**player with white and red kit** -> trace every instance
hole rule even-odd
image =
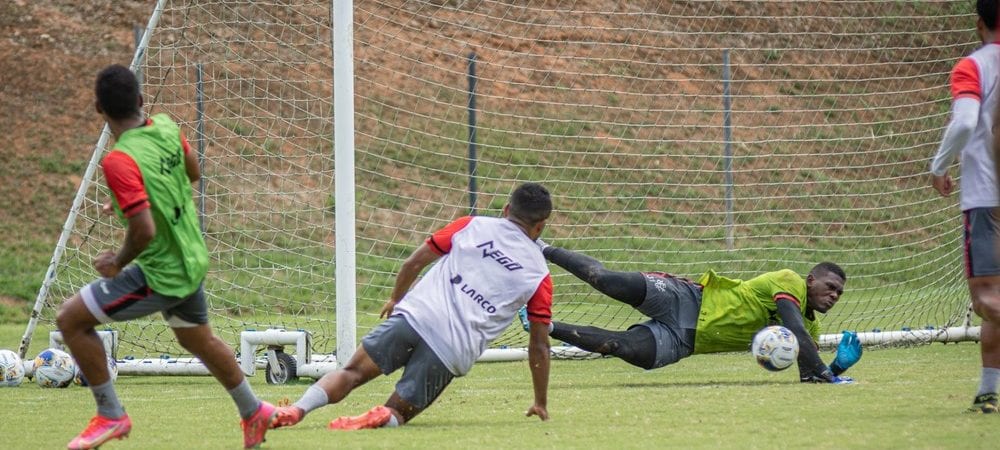
[[[981,349],[982,367],[981,380],[978,392],[969,411],[981,413],[998,413],[998,385],[1000,381],[1000,251],[1000,198],[992,147],[994,122],[998,101],[997,89],[1000,76],[1000,36],[996,33],[998,22],[998,0],[978,0],[976,5],[978,16],[977,31],[984,45],[957,63],[951,74],[952,114],[938,151],[931,164],[932,186],[943,196],[949,196],[954,190],[954,183],[947,171],[956,155],[960,153],[961,175],[961,193],[960,206],[964,217],[966,274],[974,311],[983,319],[981,327]]]
[[[345,367],[322,376],[294,405],[280,408],[272,424],[276,428],[295,425],[310,411],[342,400],[354,389],[381,374],[389,374],[405,366],[401,377],[388,401],[359,416],[338,418],[329,424],[329,428],[345,430],[401,425],[411,420],[430,405],[455,377],[465,375],[490,343],[508,327],[521,307],[527,305],[530,323],[529,361],[534,390],[534,403],[525,414],[547,420],[547,392],[549,372],[549,351],[548,328],[551,318],[552,284],[546,262],[535,241],[541,234],[552,208],[550,194],[541,184],[525,183],[514,190],[501,218],[467,216],[458,219],[436,232],[409,256],[398,273],[391,297],[382,309],[381,316],[388,318],[368,334]],[[434,263],[424,276],[410,289],[422,269]]]

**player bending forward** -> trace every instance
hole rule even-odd
[[[368,334],[344,368],[328,373],[310,387],[300,399],[290,406],[280,408],[271,425],[276,428],[297,424],[309,412],[325,405],[340,402],[354,389],[381,374],[389,374],[405,366],[394,391],[384,405],[376,406],[361,416],[337,418],[328,425],[330,429],[348,430],[402,425],[411,420],[430,405],[456,376],[465,375],[490,342],[507,328],[522,305],[531,311],[529,360],[534,390],[534,403],[525,414],[547,420],[547,391],[549,372],[549,342],[547,335],[551,314],[552,285],[545,259],[534,242],[541,234],[552,208],[549,192],[539,184],[527,183],[514,190],[500,218],[463,216],[433,234],[405,260],[397,276],[391,297],[381,310],[381,317],[388,318]],[[423,268],[436,261],[422,278],[407,292]]]
[[[672,364],[692,354],[739,351],[747,350],[755,333],[767,325],[780,323],[794,333],[800,344],[798,362],[801,382],[830,383],[852,383],[853,379],[840,375],[860,359],[862,350],[855,333],[845,332],[838,348],[837,355],[829,367],[821,360],[815,343],[820,333],[819,313],[826,313],[836,304],[843,292],[846,275],[838,265],[828,262],[817,264],[804,279],[789,269],[766,273],[745,281],[725,278],[710,270],[696,282],[658,272],[617,272],[606,269],[601,262],[585,255],[538,242],[545,257],[611,298],[629,305],[651,319],[622,331],[611,331],[594,327],[552,322],[550,336],[589,351],[618,357],[631,364],[648,370]],[[522,322],[533,319],[531,309],[519,312]]]

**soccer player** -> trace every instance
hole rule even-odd
[[[997,81],[1000,76],[1000,46],[997,41],[998,0],[978,0],[976,6],[978,15],[977,32],[984,45],[957,63],[951,73],[952,114],[943,136],[940,146],[930,165],[932,187],[942,196],[950,196],[955,186],[948,169],[957,154],[961,154],[961,185],[960,206],[964,220],[964,243],[966,275],[974,312],[982,318],[980,339],[982,367],[980,385],[968,412],[995,414],[998,410],[998,385],[1000,381],[1000,256],[997,251],[1000,246],[1000,209],[996,169],[991,149],[994,121],[1000,118],[993,116],[998,107]]]
[[[124,241],[117,252],[105,251],[94,257],[93,266],[102,278],[87,285],[62,305],[57,316],[58,328],[89,385],[97,404],[97,414],[83,431],[68,444],[69,449],[94,449],[111,439],[127,437],[131,429],[131,421],[120,402],[110,380],[104,348],[94,328],[97,324],[129,320],[160,312],[177,337],[179,344],[199,358],[233,398],[241,416],[245,448],[256,448],[263,440],[275,410],[273,406],[256,398],[236,361],[233,350],[213,333],[208,323],[207,307],[203,286],[209,259],[193,200],[191,183],[200,178],[198,161],[177,125],[165,113],[145,118],[141,110],[143,101],[135,75],[125,66],[111,65],[101,71],[96,78],[96,110],[107,122],[117,143],[101,162],[102,170],[114,199],[103,207],[105,213],[117,213],[126,226]]]
[[[406,368],[387,402],[359,416],[338,418],[329,423],[330,429],[349,430],[403,425],[430,406],[455,377],[465,375],[490,342],[506,329],[522,306],[531,311],[529,361],[534,391],[534,403],[525,413],[548,421],[547,398],[550,347],[547,333],[551,315],[552,284],[545,260],[534,241],[541,235],[552,208],[549,192],[540,184],[526,183],[513,190],[501,218],[468,216],[460,218],[434,233],[404,261],[396,278],[391,297],[383,307],[380,316],[388,318],[362,339],[361,345],[343,368],[326,374],[308,389],[300,399],[289,407],[279,407],[273,428],[295,425],[311,410],[341,401],[353,390],[381,374],[387,375],[402,367]],[[420,272],[430,263],[434,263],[424,276],[413,285]]]
[[[725,278],[710,270],[696,282],[658,272],[619,272],[606,269],[603,264],[590,256],[538,242],[545,257],[611,298],[629,305],[651,319],[621,332],[552,321],[550,336],[588,351],[615,356],[644,369],[653,369],[672,364],[692,354],[748,350],[755,332],[768,325],[780,323],[794,333],[800,345],[798,361],[801,382],[848,384],[854,380],[841,375],[861,358],[861,346],[855,333],[845,332],[838,348],[837,356],[829,367],[821,360],[815,342],[820,332],[818,313],[825,313],[836,304],[843,292],[846,276],[843,270],[834,263],[824,262],[815,266],[805,279],[788,269],[763,274],[746,281]],[[522,322],[532,316],[531,310],[519,312]]]

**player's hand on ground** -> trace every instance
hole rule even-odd
[[[118,274],[121,269],[117,264],[115,260],[115,253],[110,251],[104,251],[96,256],[93,261],[93,266],[102,277],[107,278],[112,278]]]
[[[381,310],[379,318],[385,318],[389,317],[392,313],[396,304],[399,302],[397,301],[389,299],[384,305]]]
[[[856,333],[848,331],[844,331],[842,335],[840,343],[838,345],[836,356],[831,364],[831,368],[835,374],[839,375],[858,362],[861,358],[863,351],[860,341]]]
[[[938,191],[941,196],[948,196],[953,192],[954,188],[954,183],[950,175],[946,174],[940,176],[936,175],[932,175],[932,186]]]
[[[546,408],[542,406],[535,404],[530,407],[525,414],[526,417],[535,416],[539,417],[543,421],[549,420],[549,415]]]

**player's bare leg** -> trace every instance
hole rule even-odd
[[[94,328],[99,322],[86,307],[81,296],[76,294],[62,305],[57,315],[57,324],[65,342],[85,377],[88,381],[98,407],[98,411],[86,428],[66,446],[70,449],[86,449],[95,448],[112,439],[122,439],[128,436],[132,426],[131,421],[121,405],[114,390],[107,367],[107,358],[102,342]]]
[[[997,389],[1000,382],[1000,276],[970,277],[969,282],[970,291],[973,301],[974,312],[982,318],[980,342],[981,348],[982,372],[979,390],[969,411],[981,413],[998,413],[998,400]]]
[[[230,346],[216,336],[207,324],[192,325],[173,328],[179,344],[201,360],[216,379],[222,384],[233,399],[239,411],[244,438],[244,448],[257,448],[262,442],[276,414],[276,408],[267,402],[261,401],[255,395],[236,361],[234,352]]]
[[[410,421],[422,412],[425,408],[418,408],[400,397],[398,393],[394,392],[393,393],[384,405],[389,408],[397,419],[400,426]]]
[[[271,424],[272,428],[288,427],[299,423],[308,412],[326,405],[338,403],[356,388],[381,375],[381,371],[362,346],[359,346],[345,367],[326,374],[310,387],[302,397],[292,405],[278,408],[276,415]]]
[[[78,366],[90,384],[99,385],[107,382],[110,378],[107,367],[107,357],[103,344],[94,327],[100,323],[86,307],[80,294],[76,294],[62,305],[58,312],[56,321],[65,343],[76,361]]]
[[[331,404],[340,402],[354,389],[381,375],[381,371],[368,354],[364,347],[359,345],[346,366],[342,369],[324,375],[316,384],[326,392]]]
[[[246,379],[235,360],[235,354],[231,347],[215,335],[208,324],[195,325],[197,326],[173,328],[179,344],[201,360],[212,375],[228,390],[237,386]]]

